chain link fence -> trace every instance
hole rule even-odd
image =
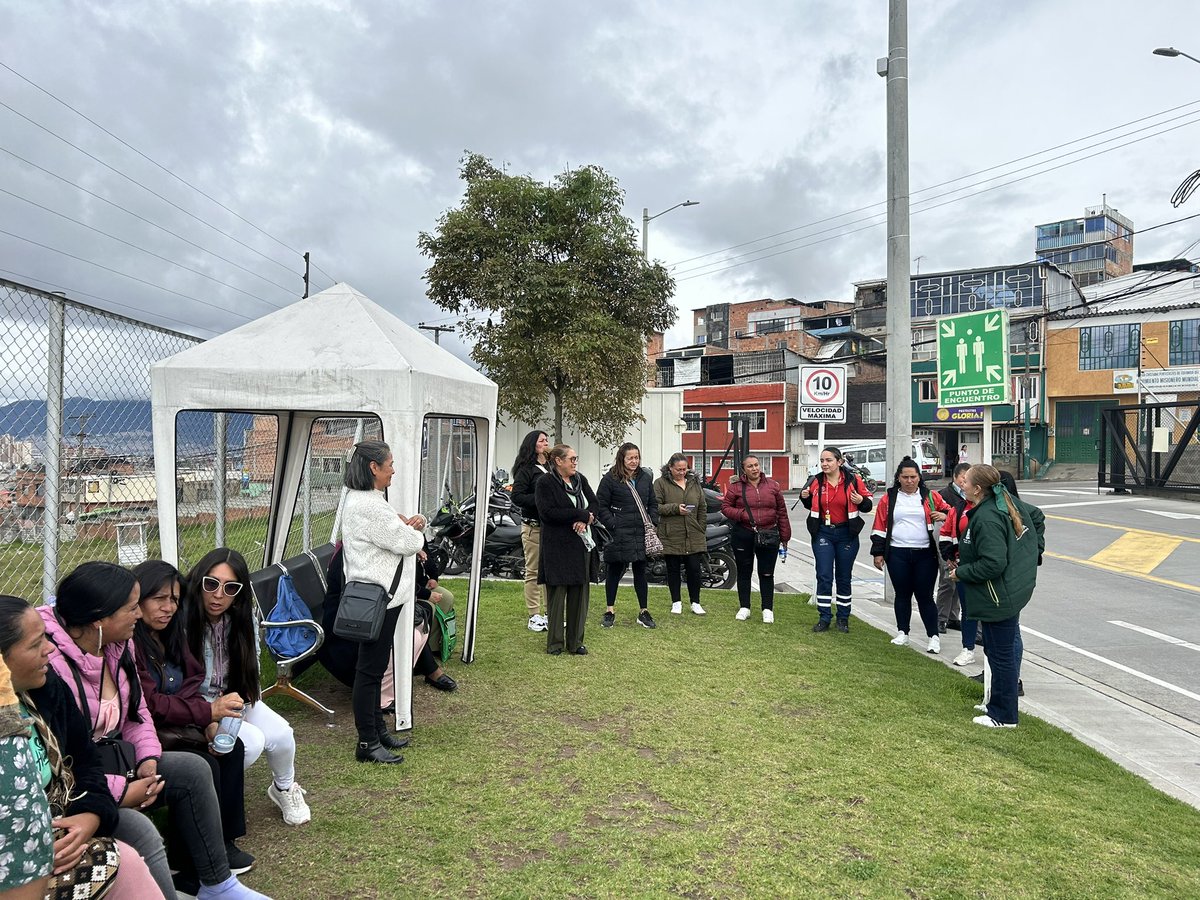
[[[158,555],[149,365],[199,343],[198,338],[122,317],[16,282],[0,278],[0,320],[4,335],[0,348],[0,591],[34,599],[52,594],[59,579],[82,561],[101,559],[129,565]]]

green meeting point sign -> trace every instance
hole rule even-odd
[[[1007,308],[944,317],[937,321],[938,405],[944,407],[995,405],[1009,402],[1010,373],[1008,348],[1009,321]]]

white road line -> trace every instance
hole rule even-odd
[[[1045,489],[1048,493],[1070,495],[1094,495],[1098,493],[1097,489],[1084,490],[1074,489]]]
[[[1173,645],[1183,647],[1197,651],[1200,651],[1200,645],[1190,642],[1153,630],[1119,620],[1110,620],[1110,624],[1131,630],[1163,641]]]
[[[1200,701],[1200,695],[1188,690],[1091,652],[1037,631],[1026,626],[1021,625],[1022,634],[1029,634],[1066,649],[1181,695],[1193,700]]]
[[[1085,506],[1132,502],[1134,497],[1123,497],[1121,498],[1115,498],[1099,500],[1066,503],[1050,504],[1039,504],[1039,509],[1054,509]]]

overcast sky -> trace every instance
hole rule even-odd
[[[701,202],[652,222],[650,255],[674,266],[681,319],[667,346],[690,342],[690,310],[710,303],[772,297],[850,299],[852,282],[885,275],[885,231],[880,222],[885,188],[885,84],[874,63],[887,52],[886,0],[743,2],[356,2],[212,0],[208,2],[0,0],[1,61],[0,82],[0,231],[0,262],[4,278],[63,287],[71,297],[204,337],[228,330],[299,297],[303,250],[313,253],[315,288],[345,280],[410,323],[450,321],[425,298],[416,235],[462,198],[457,163],[466,149],[543,180],[571,165],[599,164],[620,180],[631,220],[691,198]],[[1053,3],[928,0],[910,3],[911,185],[914,203],[957,187],[965,190],[924,204],[950,203],[912,217],[912,253],[925,271],[1019,263],[1033,257],[1033,225],[1076,215],[1105,196],[1140,229],[1200,212],[1200,195],[1175,210],[1169,196],[1200,163],[1200,64],[1151,55],[1152,48],[1173,43],[1200,57],[1195,0],[1057,0]],[[1137,236],[1135,261],[1178,255],[1200,237],[1200,218]],[[51,98],[51,93],[147,156],[150,162]],[[967,194],[1068,162],[1063,168],[973,196]],[[1137,120],[1143,121],[1040,155],[1032,154]],[[27,241],[134,276],[145,285]],[[933,190],[919,190],[983,170],[991,171]]]

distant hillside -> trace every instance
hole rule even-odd
[[[116,454],[149,455],[152,444],[152,408],[149,400],[101,400],[73,397],[64,399],[63,420],[64,439],[71,441],[80,429],[80,416],[86,416],[86,444]],[[46,403],[41,400],[21,400],[0,407],[0,432],[21,440],[32,440],[40,447],[44,440],[46,424]],[[179,435],[180,444],[185,447],[211,447],[214,439],[211,416],[200,414],[187,415],[186,433]],[[232,448],[242,447],[245,429],[250,427],[252,415],[239,413],[229,416],[227,432],[228,446]]]

